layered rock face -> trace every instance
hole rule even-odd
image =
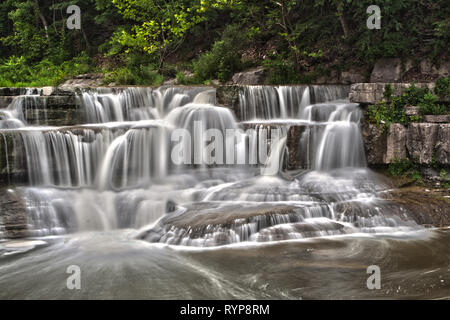
[[[23,114],[23,117],[29,125],[45,125],[54,126],[75,125],[84,121],[86,116],[83,110],[79,108],[76,99],[76,93],[74,88],[59,88],[45,87],[38,89],[34,88],[30,89],[24,88],[0,88],[0,110],[13,107]]]
[[[28,236],[27,223],[27,215],[25,205],[23,201],[15,189],[11,188],[0,188],[0,226],[3,227],[0,231],[0,239],[3,232],[3,237],[8,238],[22,238]]]
[[[419,164],[428,165],[435,163],[444,166],[450,166],[450,123],[413,123],[406,127],[400,124],[392,124],[386,132],[382,127],[375,124],[367,123],[363,123],[362,130],[368,165],[380,165],[392,163],[395,159],[408,158]]]
[[[386,86],[390,85],[393,90],[393,95],[396,96],[400,95],[411,85],[407,83],[358,83],[351,85],[349,97],[351,103],[352,102],[364,104],[375,104],[379,102],[384,99],[384,94]],[[414,86],[421,88],[429,88],[430,90],[434,88],[434,83],[418,83]]]

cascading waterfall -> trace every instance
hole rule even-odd
[[[246,121],[258,119],[297,119],[301,117],[306,107],[310,105],[330,101],[341,99],[347,99],[349,91],[348,86],[341,86],[337,85],[335,86],[246,86],[242,87],[239,93],[239,107],[238,111],[241,120]]]
[[[388,188],[367,169],[359,125],[361,114],[357,104],[347,103],[348,86],[245,86],[240,91],[239,123],[230,109],[216,106],[215,90],[210,88],[163,87],[159,88],[102,88],[81,91],[76,97],[78,106],[85,111],[88,123],[72,127],[57,127],[29,126],[23,111],[24,101],[35,99],[29,95],[14,101],[3,113],[19,125],[5,125],[1,128],[18,133],[23,141],[30,185],[18,188],[26,204],[31,234],[40,236],[90,230],[106,230],[122,228],[142,229],[139,237],[148,241],[187,245],[210,246],[246,241],[270,241],[359,232],[374,232],[415,228],[414,224],[403,221],[383,208],[382,204],[374,204],[377,192]],[[304,170],[293,176],[283,172],[289,130],[292,125],[305,126],[299,142],[300,150],[307,160]],[[189,133],[190,139],[182,139],[183,155],[173,152],[178,143],[173,138],[178,129]],[[280,129],[278,139],[265,131],[266,125]],[[220,142],[224,144],[223,155],[210,147]],[[252,124],[256,130],[245,132],[242,128]],[[267,154],[258,165],[256,154]],[[204,134],[212,132],[218,134],[213,138]],[[270,145],[264,143],[270,135]],[[227,130],[234,133],[228,137]]]
[[[124,90],[103,88],[98,90],[89,90],[82,92],[81,96],[77,97],[77,101],[80,107],[86,110],[88,123],[95,123],[134,121],[162,118],[172,110],[193,101],[201,92],[210,92],[209,88],[198,88],[188,89],[180,87],[162,87],[157,89],[138,87],[131,87]]]
[[[22,127],[26,125],[28,120],[31,119],[36,120],[39,124],[39,120],[46,121],[46,115],[44,112],[44,119],[39,119],[37,112],[38,108],[42,107],[45,110],[46,101],[39,99],[41,93],[41,89],[26,89],[23,95],[18,96],[14,97],[11,103],[6,110],[0,110],[0,129],[12,129]],[[40,106],[41,103],[44,106]]]

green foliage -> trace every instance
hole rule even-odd
[[[105,78],[104,83],[114,83],[117,85],[145,85],[158,86],[162,84],[164,80],[163,76],[157,72],[153,66],[145,66],[133,67],[129,65],[123,67],[117,68],[107,74]]]
[[[200,81],[197,77],[193,76],[188,76],[183,72],[181,71],[176,74],[177,83],[183,85],[190,85],[199,84],[202,83],[198,81]]]
[[[26,62],[24,57],[11,56],[6,62],[0,65],[0,87],[29,87],[52,86],[58,85],[68,77],[69,77],[95,70],[91,66],[92,64],[89,57],[85,55],[81,55],[71,60],[65,62],[59,65],[56,65],[48,59],[44,59],[35,65],[30,67]]]
[[[269,73],[268,82],[274,84],[311,83],[333,66],[370,65],[377,59],[384,57],[432,57],[436,63],[443,56],[448,55],[448,45],[450,38],[450,7],[446,0],[363,0],[359,1],[341,0],[315,0],[311,1],[283,0],[255,1],[251,0],[111,0],[3,0],[0,4],[0,62],[7,64],[10,56],[23,57],[23,64],[39,74],[45,74],[42,66],[49,63],[60,67],[65,61],[69,62],[83,52],[108,69],[128,67],[130,71],[116,70],[114,77],[123,81],[128,79],[136,83],[152,81],[153,69],[169,77],[175,77],[180,70],[193,69],[196,77],[179,81],[204,83],[213,79],[228,81],[234,73],[251,66],[263,64]],[[82,30],[68,30],[65,26],[67,15],[64,10],[71,4],[80,6],[82,13]],[[366,27],[367,7],[374,4],[382,9],[381,30],[370,30]],[[396,104],[423,104],[423,112],[430,113],[442,112],[427,99],[422,101],[409,94],[411,101],[397,100]],[[15,77],[10,73],[0,75],[5,83],[31,79],[30,72],[22,68]],[[449,77],[437,82],[435,93],[438,97],[449,99]],[[186,67],[173,69],[164,67],[167,62],[171,64],[186,63]],[[389,91],[385,90],[385,100],[390,104],[392,99]],[[137,60],[131,64],[129,56]],[[57,71],[50,67],[51,75]]]
[[[242,59],[242,51],[248,42],[245,33],[241,32],[238,25],[229,25],[226,29],[222,36],[221,40],[215,42],[210,51],[203,54],[193,63],[193,66],[195,77],[201,82],[214,79],[218,79],[223,82],[230,80],[234,73],[240,71],[244,68],[250,66],[250,64]]]
[[[386,84],[385,86],[383,95],[386,101],[390,101],[392,99],[393,93],[393,89],[391,85],[390,84]]]
[[[387,130],[392,123],[400,123],[404,125],[408,125],[412,121],[417,119],[415,118],[411,119],[411,117],[407,116],[403,110],[403,106],[399,107],[402,104],[397,100],[402,99],[397,97],[393,99],[391,104],[389,105],[384,101],[381,102],[368,108],[368,116],[369,122],[376,123],[379,125],[382,124],[384,130]]]
[[[183,41],[188,30],[205,19],[203,13],[206,9],[204,6],[204,1],[191,1],[186,5],[185,1],[173,1],[169,2],[164,0],[144,1],[146,0],[112,0],[124,18],[129,19],[137,23],[131,27],[130,32],[123,30],[115,36],[115,40],[121,45],[136,50],[159,56],[159,65],[158,70],[160,71],[165,60]]]
[[[440,174],[440,178],[444,180],[447,179],[448,179],[447,171],[445,169],[441,169]]]
[[[429,114],[433,115],[448,114],[447,109],[444,105],[440,104],[437,104],[437,97],[433,94],[431,92],[427,92],[422,98],[419,103],[419,112],[424,115],[428,115]]]
[[[420,180],[421,178],[418,168],[417,164],[416,164],[408,158],[396,158],[393,162],[389,164],[388,171],[389,174],[395,177],[406,177],[411,178],[415,180]]]
[[[417,116],[407,116],[404,111],[405,106],[418,106],[420,115],[425,115],[432,114],[436,115],[448,113],[446,106],[442,104],[437,104],[437,96],[432,93],[428,88],[418,88],[413,84],[406,89],[402,95],[393,97],[392,94],[392,89],[385,88],[385,97],[389,102],[383,101],[368,108],[368,116],[369,122],[380,124],[384,124],[384,128],[387,129],[391,123],[400,123],[407,126],[410,122],[418,122],[421,118]]]
[[[434,91],[436,95],[443,99],[449,99],[450,97],[450,77],[442,77],[438,79],[437,79],[435,84],[435,88]]]

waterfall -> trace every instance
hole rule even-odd
[[[292,118],[296,119],[300,117],[307,105],[348,98],[349,86],[341,86],[337,85],[335,86],[246,86],[242,87],[239,93],[239,108],[238,112],[241,120],[246,121],[257,119],[285,119]]]
[[[382,204],[372,205],[376,193],[387,188],[367,170],[360,128],[361,112],[358,105],[347,102],[348,86],[247,86],[240,88],[238,109],[234,110],[216,105],[215,90],[207,87],[115,88],[87,89],[76,93],[76,106],[86,114],[86,123],[59,127],[46,126],[45,107],[38,92],[31,90],[18,97],[4,110],[0,111],[0,133],[14,134],[21,138],[29,185],[18,188],[27,209],[30,234],[40,236],[94,230],[112,230],[120,228],[141,229],[140,237],[149,241],[176,244],[210,246],[246,241],[270,241],[339,234],[408,228],[412,225],[392,217]],[[285,171],[285,164],[293,151],[305,158],[305,166],[298,176]],[[303,128],[299,137],[293,137],[290,133],[296,125]],[[298,150],[289,150],[293,138],[297,140]],[[8,174],[12,165],[6,156]],[[41,110],[34,119],[36,107]]]
[[[198,88],[188,89],[180,87],[162,87],[157,89],[149,88],[130,87],[123,89],[111,89],[89,90],[82,92],[81,96],[77,98],[78,104],[82,109],[86,110],[87,118],[87,123],[102,123],[116,121],[120,122],[125,121],[135,121],[162,118],[172,110],[189,103],[193,101],[195,97],[204,96],[209,97],[211,94],[211,89],[205,88]]]

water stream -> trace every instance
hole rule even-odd
[[[426,230],[415,222],[405,208],[382,199],[379,195],[392,187],[391,183],[367,168],[360,128],[361,111],[358,105],[347,102],[348,87],[343,86],[248,86],[240,90],[238,111],[216,105],[215,90],[207,87],[185,88],[180,87],[108,89],[89,89],[77,95],[77,105],[87,114],[87,122],[71,127],[54,127],[45,125],[45,119],[28,124],[25,111],[34,108],[39,93],[31,90],[16,98],[7,109],[0,111],[0,135],[15,133],[23,142],[29,185],[17,185],[13,191],[24,202],[30,238],[22,240],[0,239],[0,285],[0,298],[339,298],[401,298],[408,297],[449,298],[450,232],[443,230]],[[292,126],[303,127],[298,144],[303,161],[302,170],[286,170],[288,135]],[[83,289],[74,294],[65,288],[65,268],[73,264],[80,266],[85,275]],[[371,291],[366,288],[367,266],[376,264],[381,267],[387,279],[382,291]],[[174,141],[178,129],[188,133],[192,140]],[[202,137],[207,132],[214,132],[222,138],[205,142]],[[210,149],[211,141],[224,143],[222,153]],[[183,145],[183,156],[172,150]],[[267,125],[280,131],[267,131]],[[233,130],[234,136],[227,136],[227,130]]]

